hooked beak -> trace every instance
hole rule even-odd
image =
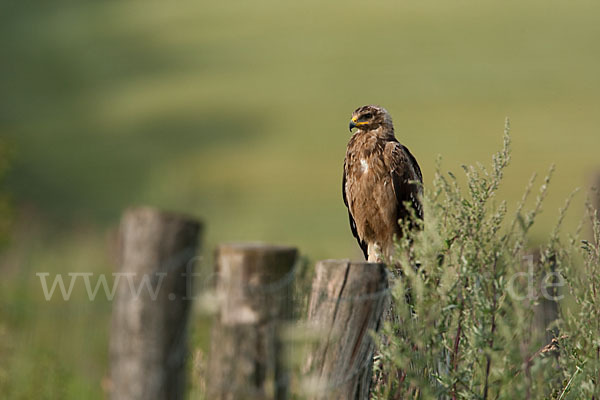
[[[352,129],[356,127],[357,126],[355,122],[356,121],[351,120],[349,124],[349,129],[351,133]]]
[[[352,129],[358,126],[357,121],[358,120],[356,116],[354,116],[351,120],[349,124],[349,129],[351,133]]]

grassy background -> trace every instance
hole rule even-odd
[[[577,186],[584,186],[591,171],[598,167],[600,101],[599,2],[579,1],[346,1],[285,3],[269,0],[197,3],[189,1],[172,3],[155,1],[79,2],[57,0],[51,3],[18,2],[0,5],[0,133],[10,150],[12,167],[5,186],[13,198],[16,214],[11,243],[3,250],[0,287],[0,386],[13,398],[102,398],[101,381],[106,371],[106,345],[110,303],[90,302],[79,292],[79,301],[45,303],[35,272],[112,272],[111,245],[120,211],[131,204],[149,204],[198,215],[207,222],[205,250],[208,254],[218,241],[260,240],[297,245],[310,259],[361,257],[347,225],[347,215],[340,196],[342,162],[348,137],[347,122],[354,107],[374,102],[387,108],[394,118],[398,139],[410,148],[421,164],[427,185],[431,182],[436,155],[443,154],[444,168],[458,172],[460,165],[486,161],[500,145],[504,117],[510,116],[513,128],[513,161],[501,196],[514,205],[533,171],[544,174],[550,164],[557,163],[553,187],[532,241],[546,235],[566,195]],[[582,194],[570,214],[566,229],[573,229],[580,218]],[[194,343],[206,347],[205,320],[198,320]]]

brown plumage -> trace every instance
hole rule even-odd
[[[348,209],[351,229],[368,261],[373,262],[383,261],[392,254],[394,235],[401,235],[401,229],[398,221],[410,218],[410,213],[405,206],[405,202],[410,202],[417,218],[422,218],[421,194],[422,190],[422,177],[419,165],[408,149],[395,139],[392,120],[388,112],[379,106],[368,105],[359,108],[353,112],[349,129],[358,128],[349,141],[345,158],[342,188],[344,202]]]

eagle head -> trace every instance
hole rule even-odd
[[[382,107],[375,105],[366,105],[356,109],[352,114],[352,117],[349,126],[350,132],[355,127],[360,130],[367,131],[374,130],[383,125],[384,130],[393,132],[393,126],[390,114]]]

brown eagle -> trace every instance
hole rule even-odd
[[[416,218],[423,218],[421,201],[422,187],[422,176],[420,168],[415,158],[405,146],[398,142],[394,135],[394,129],[391,117],[384,108],[373,105],[366,105],[353,111],[349,129],[358,128],[349,141],[345,158],[342,188],[343,200],[348,209],[350,225],[353,234],[356,238],[368,262],[381,262],[393,254],[393,237],[401,234],[399,220],[410,218],[411,214],[405,205],[408,201],[414,210]]]

